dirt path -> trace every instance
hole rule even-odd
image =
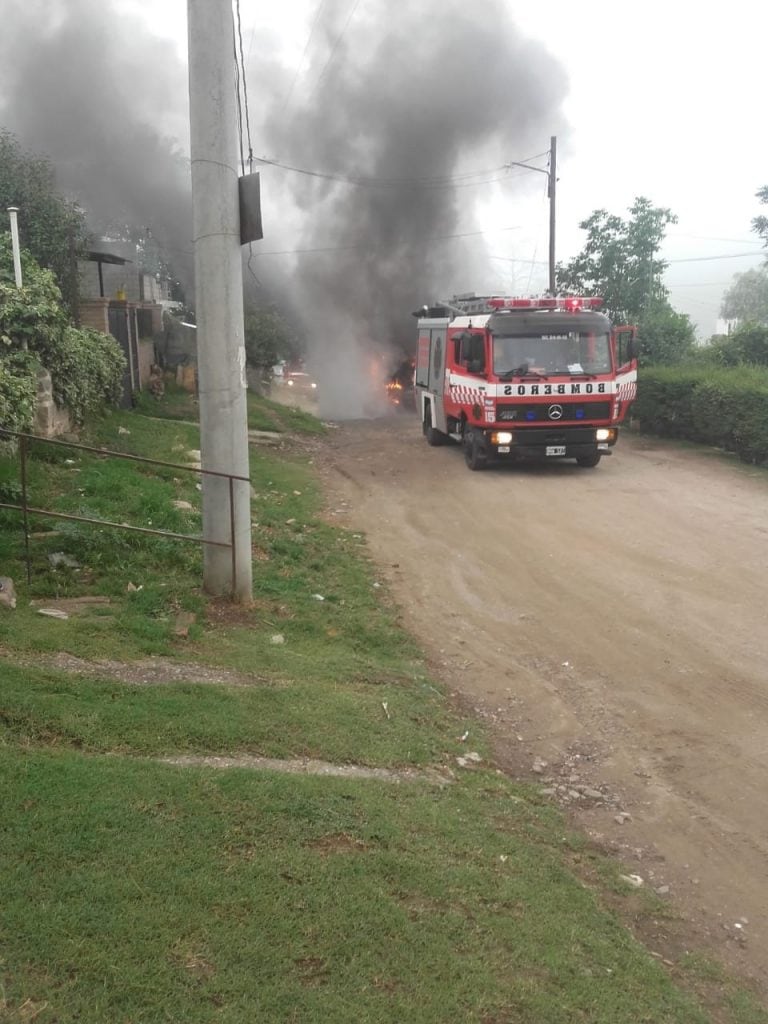
[[[768,625],[766,617],[768,566],[768,476],[712,457],[629,436],[623,437],[615,454],[592,471],[565,464],[469,473],[457,448],[428,449],[412,416],[349,425],[333,431],[320,461],[332,501],[348,500],[350,525],[367,531],[371,548],[415,632],[429,650],[443,678],[495,723],[499,758],[528,774],[539,758],[542,785],[587,783],[604,787],[614,800],[598,804],[566,795],[581,824],[594,836],[614,847],[648,885],[668,890],[676,909],[728,960],[758,979],[768,992],[768,777]],[[632,817],[618,824],[617,807]]]

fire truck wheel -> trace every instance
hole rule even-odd
[[[578,457],[576,461],[578,465],[583,468],[594,468],[599,464],[601,457],[601,452],[595,452],[590,455]]]
[[[488,463],[486,454],[482,449],[476,438],[470,434],[464,441],[463,446],[465,460],[469,470],[476,471],[486,468]]]
[[[430,446],[439,446],[445,444],[447,440],[447,435],[433,427],[429,419],[430,413],[428,409],[423,424],[423,433],[427,441]]]

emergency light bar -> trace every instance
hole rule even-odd
[[[583,310],[599,308],[603,303],[603,297],[545,297],[534,298],[506,298],[500,297],[492,298],[487,301],[487,306],[493,310],[512,309],[528,309],[535,310],[562,309],[572,312]]]

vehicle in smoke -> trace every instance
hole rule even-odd
[[[317,400],[317,382],[311,378],[309,374],[304,371],[293,371],[291,372],[284,372],[279,378],[275,378],[275,382],[284,387],[292,393],[298,396],[302,396],[311,400]]]
[[[462,444],[468,468],[478,470],[497,460],[574,458],[581,467],[595,467],[615,446],[621,425],[636,395],[637,367],[636,327],[612,327],[608,318],[597,310],[603,299],[571,297],[513,298],[464,296],[415,313],[419,326],[415,382],[418,411],[426,440],[433,446],[453,440]]]
[[[403,360],[389,377],[385,384],[386,397],[389,405],[400,411],[413,411],[415,407],[415,390],[414,386],[415,374],[415,360],[408,358]]]

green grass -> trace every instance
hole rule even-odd
[[[310,435],[321,435],[325,433],[325,427],[315,416],[299,408],[271,400],[249,391],[247,395],[248,425],[250,429]],[[163,399],[159,401],[146,392],[139,393],[138,410],[146,416],[157,418],[165,418],[196,423],[199,419],[199,407],[197,398],[174,383],[167,380]]]
[[[445,790],[337,780],[183,770],[65,753],[3,751],[0,764],[12,792],[5,848],[4,918],[14,954],[6,963],[8,1007],[48,1003],[42,1021],[169,1020],[173,1021],[368,1022],[573,1022],[704,1024],[708,1017],[671,983],[665,973],[562,865],[563,832],[557,814],[529,805],[508,782],[480,776]]]
[[[281,758],[316,757],[338,762],[383,766],[433,765],[460,751],[458,725],[445,700],[433,688],[414,686],[349,684],[323,685],[298,679],[290,684],[275,682],[245,688],[195,684],[141,686],[81,678],[7,664],[3,666],[0,743],[36,746],[48,744],[95,752],[117,751],[141,754],[190,753],[232,754],[241,752]]]
[[[395,612],[379,599],[358,538],[317,519],[321,501],[307,464],[268,457],[255,450],[252,461],[256,612],[244,627],[228,629],[216,657],[240,667],[259,659],[268,669],[332,679],[340,674],[375,675],[383,671],[407,672],[417,649],[395,623]],[[129,657],[133,654],[171,654],[179,648],[172,635],[178,610],[201,611],[204,603],[198,591],[202,560],[198,545],[89,525],[45,519],[33,520],[34,531],[57,531],[32,540],[33,572],[31,589],[26,588],[19,514],[0,511],[0,565],[19,583],[20,607],[14,618],[0,617],[0,644],[19,649],[61,650],[93,656]],[[186,472],[142,465],[35,444],[29,472],[30,502],[39,507],[121,523],[191,534],[200,534],[198,475]],[[184,462],[199,443],[196,428],[175,421],[158,430],[158,422],[133,413],[116,413],[99,423],[83,440],[112,449],[172,462]],[[28,606],[27,598],[74,596],[85,593],[107,596],[114,602],[105,614],[64,622],[44,620]],[[48,557],[59,550],[78,560],[81,570],[50,568]],[[11,481],[16,470],[14,459],[0,458],[0,470]],[[203,629],[193,630],[192,642],[207,647]],[[173,500],[189,501],[196,511],[177,511]],[[278,650],[270,640],[279,631],[287,642]],[[129,594],[128,584],[143,589]]]
[[[286,431],[297,434],[322,435],[327,432],[323,424],[314,415],[299,408],[261,397],[249,392],[247,397],[248,403],[248,424],[251,429]]]
[[[685,964],[682,987],[623,929],[616,911],[635,919],[661,920],[659,904],[617,882],[620,866],[593,851],[533,789],[516,786],[486,764],[489,746],[477,721],[468,722],[428,675],[423,657],[376,578],[361,537],[322,521],[322,498],[303,456],[252,452],[255,608],[235,614],[199,593],[200,553],[195,545],[49,521],[59,534],[33,540],[33,587],[23,585],[22,539],[14,513],[0,513],[0,565],[19,581],[19,608],[0,619],[0,776],[3,786],[0,1020],[26,1024],[93,1024],[154,1021],[415,1024],[563,1024],[567,1022],[681,1024],[766,1024],[768,1018],[748,991]],[[36,445],[30,467],[31,498],[48,507],[184,532],[199,531],[199,515],[174,509],[174,498],[200,505],[195,476]],[[253,754],[391,767],[453,767],[467,726],[484,762],[445,787],[166,766],[152,760],[170,754]],[[85,658],[136,659],[150,654],[242,670],[259,678],[253,687],[189,684],[134,686],[34,666],[34,655],[63,651]],[[90,428],[83,441],[176,462],[198,446],[196,427],[184,422],[190,398],[172,393],[143,413],[114,413]],[[27,600],[79,594],[106,595],[111,603],[64,622],[40,617]],[[181,608],[199,613],[188,640],[174,638],[173,621]],[[76,557],[81,569],[51,569],[47,555],[60,550]],[[0,457],[0,487],[13,491],[14,461]],[[272,414],[260,401],[251,416]]]

